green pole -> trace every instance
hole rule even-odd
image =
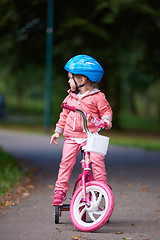
[[[54,7],[53,0],[48,0],[47,13],[47,20],[46,39],[46,61],[45,80],[45,102],[44,117],[44,121],[45,129],[48,130],[49,130],[50,126],[51,106],[51,89],[52,83],[51,85],[52,79],[52,58],[53,40],[53,9]]]

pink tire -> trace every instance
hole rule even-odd
[[[82,187],[79,187],[73,196],[71,201],[70,208],[70,217],[73,224],[78,230],[88,232],[94,231],[100,228],[107,222],[111,215],[113,211],[114,205],[114,199],[113,194],[110,188],[106,185],[102,183],[94,181],[93,181],[86,183],[86,192],[90,199],[90,205],[88,208],[86,205],[82,200]],[[85,219],[84,217],[85,214]]]

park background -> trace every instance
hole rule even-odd
[[[107,0],[69,1],[60,0],[54,1],[53,18],[53,46],[51,50],[53,58],[52,69],[51,100],[51,115],[49,133],[52,135],[61,110],[60,106],[62,101],[67,94],[68,84],[67,72],[63,69],[66,62],[72,57],[78,54],[85,54],[90,55],[99,61],[103,67],[105,73],[102,81],[99,86],[106,96],[113,110],[113,128],[108,134],[111,139],[111,143],[118,144],[144,147],[148,149],[160,150],[160,65],[160,2],[155,0],[150,1],[136,0]],[[0,120],[0,127],[3,128],[32,131],[44,131],[44,115],[46,104],[45,93],[46,95],[46,39],[47,17],[47,0],[28,0],[0,0],[0,93],[4,96],[6,107],[6,114],[5,118]]]
[[[93,0],[69,1],[55,0],[53,9],[53,41],[50,53],[53,57],[52,68],[50,126],[46,130],[45,121],[45,111],[47,106],[46,97],[46,44],[47,34],[51,29],[47,27],[47,5],[54,0],[0,0],[0,93],[4,97],[6,109],[3,116],[0,120],[0,139],[2,144],[0,148],[0,214],[5,214],[6,209],[19,204],[19,199],[29,195],[33,189],[32,196],[40,201],[40,196],[36,191],[39,184],[27,185],[34,182],[36,178],[42,177],[42,168],[44,175],[42,182],[46,192],[50,181],[48,168],[52,176],[56,176],[56,170],[59,164],[60,157],[57,157],[58,150],[53,151],[54,147],[49,145],[50,136],[53,132],[61,110],[61,102],[67,94],[68,84],[68,78],[64,66],[69,59],[78,54],[87,54],[97,59],[103,67],[105,72],[103,79],[99,87],[105,94],[113,110],[113,128],[109,131],[103,131],[101,133],[110,137],[110,156],[105,163],[110,164],[109,170],[112,175],[113,190],[116,195],[116,202],[120,201],[123,207],[118,208],[121,212],[116,211],[120,218],[126,214],[127,224],[132,222],[127,220],[131,213],[129,207],[133,207],[133,212],[140,221],[128,227],[133,234],[138,233],[148,239],[157,232],[159,221],[158,217],[159,209],[159,161],[160,141],[160,44],[160,2],[156,0]],[[27,205],[21,204],[22,221],[14,221],[19,213],[15,207],[15,212],[8,214],[8,218],[1,224],[4,234],[11,234],[12,238],[14,233],[28,237],[28,229],[30,229],[31,239],[35,239],[33,233],[40,239],[38,233],[43,233],[39,229],[48,233],[48,220],[49,204],[45,204],[48,193],[42,191],[41,198],[41,207],[44,211],[43,218],[38,206],[37,218],[31,208],[37,208],[34,203],[28,208],[28,202],[31,198],[26,201]],[[53,216],[51,215],[50,229],[55,235],[56,231],[53,227]],[[118,225],[122,227],[125,234],[129,231],[123,225],[124,221],[119,221]],[[29,220],[23,210],[25,208],[28,213],[33,213]],[[47,215],[47,231],[44,230],[44,220]],[[17,141],[17,136],[24,136],[26,140]],[[32,167],[25,159],[35,163],[36,168]],[[37,219],[42,219],[42,225],[37,225]],[[127,146],[131,148],[113,146],[114,144]],[[144,211],[149,222],[145,222]],[[49,184],[49,191],[54,188]],[[147,149],[146,151],[132,147]],[[25,224],[24,232],[21,224]],[[37,146],[32,147],[33,141]],[[99,235],[101,239],[105,235]],[[48,160],[47,155],[52,157]],[[44,165],[39,168],[43,161]],[[15,231],[13,226],[18,227]],[[38,140],[43,138],[44,142]],[[68,234],[73,235],[69,230]],[[18,155],[13,154],[17,151]],[[138,229],[133,228],[137,225]]]

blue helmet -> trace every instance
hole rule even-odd
[[[77,55],[72,58],[65,64],[64,69],[73,74],[79,74],[84,75],[89,78],[92,82],[100,82],[104,73],[104,71],[100,64],[93,58],[89,56],[85,55]]]

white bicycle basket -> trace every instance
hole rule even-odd
[[[109,141],[109,137],[104,136],[100,135],[97,133],[88,133],[88,135],[86,147],[86,151],[91,152],[99,153],[105,155],[106,155],[108,148]]]

